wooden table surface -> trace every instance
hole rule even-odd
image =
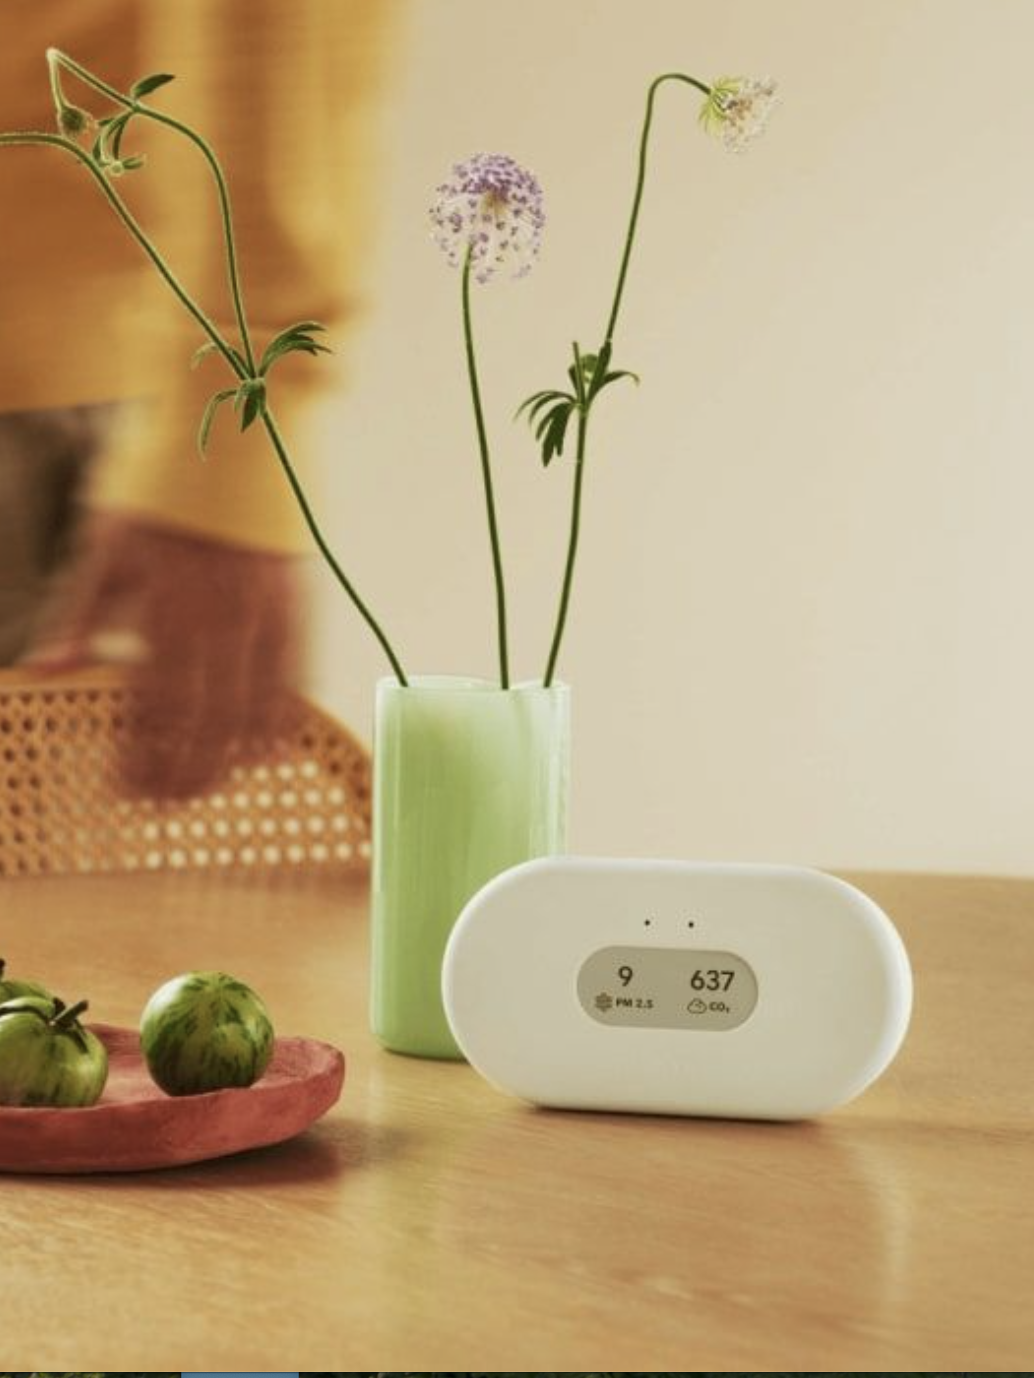
[[[787,1125],[594,1115],[537,1110],[494,1091],[464,1065],[413,1060],[380,1051],[366,1031],[366,901],[363,885],[324,878],[194,878],[186,875],[7,882],[2,889],[0,947],[12,974],[38,975],[72,999],[85,993],[98,1020],[134,1023],[147,993],[167,976],[192,966],[230,969],[264,993],[280,1029],[330,1039],[348,1054],[344,1098],[322,1123],[292,1143],[186,1169],[118,1177],[0,1177],[2,1352],[11,1369],[200,1370],[457,1370],[737,1371],[1024,1370],[1034,1354],[1034,883],[976,878],[853,876],[897,919],[916,966],[916,1008],[909,1040],[891,1072],[856,1103],[817,1122]]]

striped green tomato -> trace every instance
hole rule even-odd
[[[88,1007],[85,999],[68,1008],[57,998],[23,996],[0,1003],[0,1104],[11,1106],[79,1107],[92,1105],[100,1098],[109,1072],[107,1051],[99,1039],[79,1022],[78,1016]]]
[[[165,982],[150,998],[141,1016],[141,1047],[153,1080],[170,1095],[183,1095],[252,1084],[264,1073],[273,1051],[274,1030],[263,1002],[249,986],[223,972],[189,972]]]
[[[0,1003],[23,996],[28,996],[52,999],[52,994],[42,985],[34,981],[5,978],[6,962],[0,957]]]

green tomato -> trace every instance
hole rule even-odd
[[[37,982],[10,978],[5,978],[4,974],[6,965],[4,959],[0,958],[0,1003],[23,996],[40,997],[46,999],[53,999],[51,992]]]
[[[153,1080],[170,1095],[184,1095],[252,1084],[264,1073],[273,1052],[274,1030],[263,1002],[249,986],[222,972],[189,972],[165,982],[150,998],[141,1016],[141,1047]]]
[[[78,1016],[88,1007],[85,999],[68,1008],[57,998],[23,996],[0,1003],[0,1104],[10,1106],[76,1107],[93,1105],[101,1096],[109,1072],[107,1051],[99,1039],[79,1022]]]

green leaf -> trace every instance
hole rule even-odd
[[[542,401],[561,397],[567,395],[555,390],[543,390],[532,394],[521,403],[514,414],[514,419],[519,418],[522,412],[531,407],[539,405]]]
[[[586,381],[588,385],[588,396],[590,400],[604,386],[607,367],[608,368],[613,346],[609,343],[605,343],[601,348],[598,355],[588,355],[582,360],[586,371]]]
[[[127,125],[132,116],[131,112],[114,119],[106,131],[105,136],[108,146],[114,158],[118,160],[121,156],[121,143]]]
[[[578,402],[584,406],[586,399],[584,360],[580,353],[578,345],[576,341],[573,345],[574,362],[568,369],[568,374],[575,392]]]
[[[529,426],[535,427],[539,412],[546,408],[552,410],[551,403],[559,400],[561,405],[574,405],[574,399],[563,393],[551,393],[541,399],[530,408],[528,415]]]
[[[558,414],[564,414],[566,426],[566,419],[575,404],[574,402],[565,402],[557,405],[540,418],[535,428],[536,439],[541,440],[546,432],[555,421]]]
[[[235,395],[237,390],[232,388],[219,391],[210,398],[205,408],[199,430],[198,437],[198,448],[200,455],[204,459],[211,429],[217,410],[222,403]]]
[[[300,334],[291,336],[280,344],[280,353],[299,349],[309,353],[333,353],[331,347],[312,339],[308,334]]]
[[[248,397],[244,405],[241,415],[240,428],[242,432],[246,431],[253,423],[263,410],[263,399],[259,394],[253,392]]]
[[[534,427],[537,415],[544,408],[555,402],[560,402],[571,405],[575,405],[576,399],[569,394],[554,390],[539,393],[535,398],[530,398],[523,406],[528,406],[528,421],[530,426]]]
[[[208,341],[198,348],[192,357],[190,365],[191,369],[196,369],[203,358],[214,352],[219,352],[219,346],[213,341]]]
[[[285,335],[297,332],[303,332],[307,333],[316,332],[325,333],[327,328],[322,323],[315,321],[302,321],[289,326],[279,333],[279,335]]]
[[[264,375],[275,361],[284,354],[295,351],[299,351],[314,355],[318,353],[332,353],[331,348],[311,339],[311,332],[325,332],[325,327],[318,322],[304,321],[288,327],[272,338],[265,348],[259,367],[259,374]]]
[[[98,133],[91,149],[92,158],[104,164],[120,161],[121,142],[126,126],[135,112],[129,111],[116,116],[108,117],[98,122]],[[140,166],[143,162],[136,162],[133,166]],[[131,160],[126,160],[128,166]]]
[[[240,416],[240,428],[242,432],[248,429],[264,410],[265,400],[265,384],[261,379],[249,378],[243,381],[236,390],[235,407]]]
[[[162,86],[174,80],[174,74],[160,73],[146,76],[135,83],[130,90],[130,95],[135,99],[145,96]]]
[[[638,386],[641,381],[639,375],[627,370],[619,370],[607,373],[602,379],[595,389],[597,393],[614,382],[623,378],[631,378]]]
[[[548,425],[543,439],[542,452],[543,465],[548,466],[553,456],[562,454],[568,422],[573,411],[573,406],[557,408],[549,414]]]
[[[108,160],[112,156],[110,152],[110,141],[116,122],[122,120],[123,116],[109,117],[97,122],[98,132],[91,149],[91,154],[95,160],[103,162]]]
[[[311,355],[322,353],[329,354],[333,352],[329,347],[320,344],[305,336],[298,336],[289,338],[267,348],[262,358],[259,369],[261,375],[266,374],[274,362],[284,355],[293,352],[304,352]]]

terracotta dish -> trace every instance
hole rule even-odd
[[[110,1075],[101,1101],[88,1108],[0,1108],[0,1171],[29,1173],[123,1172],[188,1164],[278,1142],[294,1137],[323,1115],[339,1098],[344,1076],[344,1056],[330,1044],[299,1037],[278,1038],[267,1073],[252,1086],[181,1097],[168,1097],[151,1079],[141,1055],[137,1030],[104,1025],[90,1025],[109,1051]]]

